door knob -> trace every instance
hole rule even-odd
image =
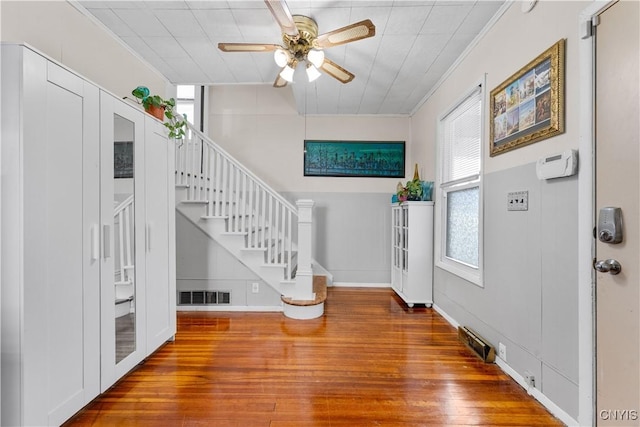
[[[620,273],[622,268],[621,264],[617,260],[613,259],[606,260],[602,260],[595,262],[594,267],[597,271],[604,273],[609,273],[613,275],[616,275]]]

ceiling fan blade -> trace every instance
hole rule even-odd
[[[294,21],[291,13],[285,1],[283,0],[264,0],[266,4],[280,27],[283,33],[293,37],[300,35]]]
[[[375,26],[372,21],[367,19],[320,35],[313,41],[313,46],[320,48],[327,48],[371,37],[375,35]]]
[[[277,88],[281,88],[286,86],[288,82],[283,78],[280,76],[280,72],[285,69],[283,67],[278,74],[274,82],[273,87]]]
[[[320,68],[323,71],[329,75],[335,78],[343,83],[348,83],[354,79],[355,75],[328,59],[326,57]]]
[[[281,46],[274,44],[267,44],[245,43],[219,43],[218,46],[219,49],[225,52],[263,52],[274,51],[277,49],[281,48]]]

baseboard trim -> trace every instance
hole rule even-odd
[[[567,413],[559,407],[538,389],[534,387],[530,387],[525,381],[524,377],[522,376],[512,368],[503,360],[496,356],[495,363],[507,374],[511,377],[533,397],[544,406],[555,416],[568,426],[579,426],[580,424]]]
[[[507,364],[507,363],[496,355],[495,359],[495,363],[508,375],[512,378],[522,387],[527,391],[527,393],[539,402],[555,416],[568,426],[579,426],[578,421],[574,419],[567,413],[559,407],[538,389],[529,386],[525,381],[524,377]],[[449,315],[440,307],[434,304],[433,309],[441,315],[450,324],[457,329],[460,325],[454,318]]]
[[[362,288],[366,287],[367,288],[391,288],[391,283],[372,283],[350,282],[334,282],[327,287],[345,287]]]
[[[284,307],[280,306],[240,306],[218,305],[209,305],[203,306],[185,305],[183,306],[177,306],[176,309],[178,311],[198,311],[221,312],[282,312]]]
[[[458,327],[461,326],[457,321],[450,316],[441,308],[436,304],[434,303],[432,307],[437,312],[447,320],[447,322],[451,324],[457,330]]]

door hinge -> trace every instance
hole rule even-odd
[[[582,35],[581,34],[581,39],[587,39],[595,35],[595,28],[599,23],[600,20],[598,15],[592,17],[588,20],[584,22],[583,23],[583,27],[581,31]]]

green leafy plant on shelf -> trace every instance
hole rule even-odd
[[[413,179],[409,181],[403,187],[402,182],[399,182],[396,188],[397,192],[396,193],[399,204],[405,201],[417,201],[421,200],[423,193],[423,189],[422,182],[420,179],[418,171],[418,165],[416,162],[415,166]]]
[[[422,185],[420,180],[413,180],[407,181],[406,185],[403,186],[401,182],[398,183],[397,190],[397,197],[399,202],[410,201],[414,201],[421,200],[422,192]]]
[[[158,95],[150,95],[149,89],[143,86],[139,86],[132,91],[132,94],[144,108],[148,113],[163,121],[164,126],[169,130],[169,138],[177,139],[181,139],[185,136],[187,123],[186,118],[175,111],[175,99],[173,98],[166,100]]]

